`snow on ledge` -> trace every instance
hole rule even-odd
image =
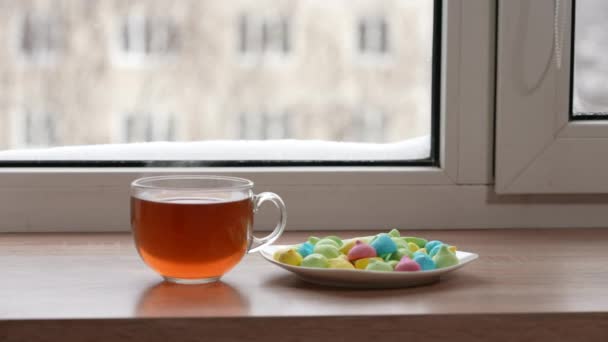
[[[430,136],[427,135],[398,142],[381,144],[373,143],[336,142],[313,140],[254,140],[250,141],[242,140],[218,140],[194,142],[159,142],[118,144],[70,146],[36,149],[21,149],[0,151],[0,161],[81,160],[221,160],[340,160],[348,161],[365,160],[406,160],[427,158],[430,154]]]

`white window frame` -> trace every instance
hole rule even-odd
[[[348,167],[228,168],[175,168],[53,169],[0,169],[0,231],[129,231],[129,183],[137,177],[162,174],[229,174],[252,179],[256,183],[255,192],[273,191],[282,196],[288,207],[288,229],[312,230],[327,229],[448,228],[541,227],[606,226],[608,222],[608,202],[586,197],[561,197],[499,196],[494,192],[493,175],[494,55],[495,1],[481,0],[450,0],[443,3],[441,95],[440,167]],[[256,221],[263,228],[269,228],[270,210]]]
[[[569,121],[570,101],[571,30],[572,0],[560,0],[557,29],[553,14],[555,0],[536,0],[531,4],[519,1],[500,1],[498,35],[496,163],[496,189],[499,194],[608,193],[608,163],[606,159],[608,148],[608,121]],[[537,74],[528,79],[516,77],[534,69]],[[521,15],[528,8],[529,13],[527,23],[518,22],[515,18],[526,19]],[[552,51],[561,51],[561,63],[558,67],[557,57]],[[513,63],[515,50],[519,55],[522,63]],[[522,27],[528,27],[527,32],[521,33]],[[546,75],[539,74],[546,67]],[[555,29],[559,35],[555,42]],[[534,83],[532,88],[528,83]]]

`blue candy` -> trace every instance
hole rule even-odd
[[[443,244],[443,242],[436,240],[432,240],[434,241],[429,241],[425,246],[426,252],[430,254],[435,247]]]
[[[430,256],[426,255],[427,254],[420,253],[414,257],[413,261],[419,264],[422,270],[424,271],[428,270],[432,270],[436,268],[436,264],[435,263]]]
[[[393,253],[397,251],[397,246],[393,240],[392,240],[390,235],[383,233],[377,236],[370,244],[376,251],[377,255],[382,256],[388,254]]]
[[[309,242],[304,242],[306,243],[301,244],[297,250],[298,253],[304,258],[309,255],[313,253],[314,247],[314,245]]]
[[[429,253],[429,256],[432,257],[436,255],[440,249],[444,244],[438,244],[440,245],[436,245]]]
[[[421,255],[425,256],[428,255],[423,252],[417,251],[412,254],[412,258],[414,258]]]

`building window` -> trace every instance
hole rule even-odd
[[[257,17],[250,15],[242,15],[239,20],[239,50],[242,54],[249,55],[262,55],[268,53],[287,55],[291,49],[290,33],[288,20],[285,16],[273,17]]]
[[[285,112],[245,112],[240,114],[240,138],[247,140],[274,139],[287,139],[291,134],[291,116]]]
[[[43,63],[50,62],[60,49],[61,39],[60,25],[57,19],[47,15],[36,14],[28,11],[23,17],[20,26],[19,49],[22,55],[30,62]]]
[[[54,114],[44,111],[24,111],[16,114],[13,118],[13,147],[17,148],[18,147],[50,147],[57,144],[56,123]]]
[[[178,48],[178,36],[176,26],[170,21],[166,19],[153,18],[146,16],[133,14],[126,17],[121,28],[121,48],[124,54],[130,57],[137,57],[166,56],[174,53]]]
[[[163,141],[175,141],[176,137],[176,123],[175,116],[170,114],[131,113],[128,113],[123,116],[121,124],[121,132],[120,137],[122,142],[140,142]]]
[[[368,18],[364,18],[359,21],[358,28],[358,48],[360,53],[365,54],[375,54],[380,55],[389,53],[388,26],[385,18],[381,17],[370,17]]]

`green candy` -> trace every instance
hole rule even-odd
[[[407,248],[398,248],[398,249],[394,254],[393,252],[389,260],[393,260],[400,261],[404,256],[408,256],[410,259],[412,256],[412,252]]]
[[[394,271],[395,266],[400,262],[396,260],[391,260],[387,262],[393,269]]]
[[[315,246],[325,245],[329,245],[339,248],[340,246],[337,242],[331,239],[323,238],[316,243]]]
[[[341,247],[343,244],[343,242],[339,237],[335,236],[328,236],[324,238],[325,239],[323,240],[328,239],[332,240],[338,244],[338,247]]]
[[[312,244],[312,245],[316,245],[317,243],[320,239],[320,238],[314,236],[310,236],[308,240],[308,242]]]
[[[390,235],[392,237],[400,237],[400,233],[397,229],[393,229],[387,234]]]
[[[335,258],[342,254],[340,252],[338,248],[338,247],[335,246],[331,244],[317,244],[314,249],[313,253],[320,254],[329,259]]]
[[[395,237],[390,238],[394,241],[397,246],[397,248],[408,248],[407,241],[406,243],[403,239]]]
[[[442,245],[436,255],[432,258],[435,263],[437,268],[443,268],[453,266],[458,264],[459,262],[458,258],[450,251],[446,245]]]
[[[376,271],[391,272],[393,271],[393,268],[389,263],[372,259],[368,265],[367,264],[366,270]]]
[[[318,268],[328,268],[329,265],[328,260],[324,255],[315,253],[307,256],[302,260],[301,265],[301,266],[305,267]]]
[[[426,239],[415,237],[402,237],[402,238],[404,241],[409,243],[410,242],[414,243],[420,248],[424,248],[426,245],[428,241]]]

